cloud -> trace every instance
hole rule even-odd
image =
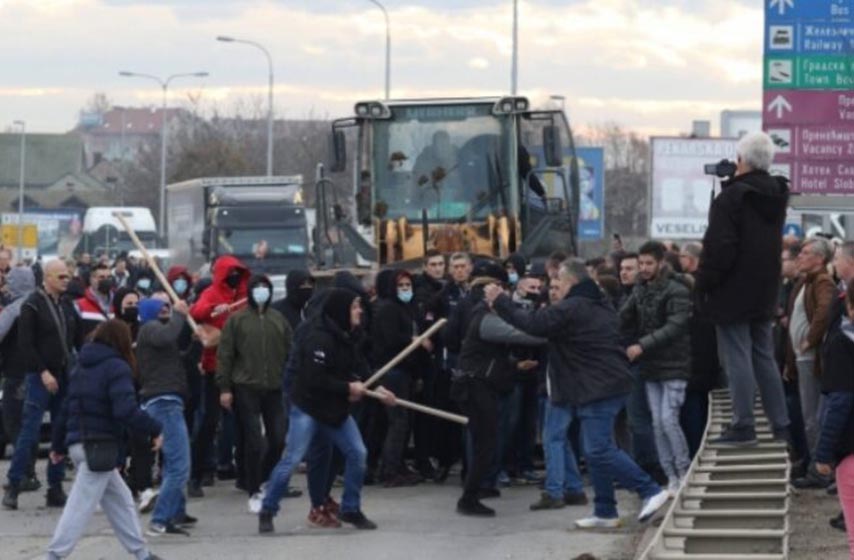
[[[0,123],[24,117],[41,129],[59,131],[72,127],[79,106],[95,91],[105,91],[117,104],[159,104],[159,91],[153,83],[117,77],[118,69],[157,74],[202,70],[210,71],[209,79],[176,81],[170,103],[182,103],[189,92],[202,93],[203,105],[228,108],[243,96],[266,95],[267,59],[250,46],[216,43],[215,36],[225,34],[258,41],[270,50],[275,66],[277,115],[299,116],[310,112],[337,116],[349,114],[356,99],[381,97],[384,79],[385,21],[377,8],[364,0],[47,0],[0,0],[0,96]],[[565,94],[567,110],[578,124],[606,120],[610,113],[628,128],[684,131],[697,117],[717,121],[719,108],[758,108],[761,96],[762,8],[744,0],[521,0],[520,9],[519,91],[535,99],[548,99],[550,94]],[[387,0],[392,32],[392,96],[405,97],[502,94],[510,90],[511,12],[509,0]]]
[[[470,68],[477,69],[487,69],[490,65],[489,61],[485,58],[481,57],[476,57],[469,59],[468,64]]]

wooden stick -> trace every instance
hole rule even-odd
[[[113,215],[122,225],[139,251],[140,251],[162,286],[174,303],[180,300],[179,298],[153,258],[149,253],[125,218],[118,212],[113,212]],[[188,313],[186,319],[191,328],[198,334],[199,326]]]
[[[248,298],[243,298],[231,304],[229,304],[227,309],[219,312],[215,311],[211,313],[211,317],[214,318],[222,314],[231,312],[236,308],[240,306],[244,305],[248,302]]]
[[[455,414],[442,410],[426,406],[406,400],[397,398],[396,405],[437,417],[443,419],[464,425],[468,425],[468,418],[460,415]],[[384,398],[382,394],[376,391],[369,390],[365,392],[367,396],[380,400]]]
[[[423,341],[429,338],[443,326],[447,323],[447,319],[443,318],[432,325],[429,329],[419,336],[414,339],[409,345],[367,380],[363,384],[368,387],[375,383],[384,375],[403,360],[423,343]]]

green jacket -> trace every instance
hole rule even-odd
[[[233,386],[237,385],[266,390],[274,390],[282,388],[282,373],[291,345],[293,331],[281,313],[269,307],[262,314],[251,308],[244,309],[230,317],[223,327],[217,351],[216,383],[222,391],[233,391]]]
[[[664,270],[657,279],[637,285],[620,310],[620,316],[623,329],[634,334],[644,352],[638,360],[642,379],[650,381],[662,381],[678,379],[688,380],[691,370],[691,349],[689,323],[692,313],[691,294],[687,279]]]

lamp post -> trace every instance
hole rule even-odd
[[[391,49],[390,26],[390,22],[387,10],[378,0],[368,0],[373,4],[377,6],[382,12],[385,18],[386,30],[386,41],[385,64],[385,98],[387,101],[390,97],[390,63]]]
[[[26,123],[22,120],[16,120],[12,123],[20,127],[20,162],[19,185],[18,218],[17,241],[17,260],[18,264],[23,263],[23,226],[25,175],[26,153]]]
[[[273,116],[274,114],[273,107],[274,75],[272,59],[268,50],[262,45],[256,42],[249,40],[240,39],[228,36],[217,36],[216,41],[246,44],[257,48],[263,52],[266,57],[268,65],[268,105],[267,124],[268,128],[267,151],[267,166],[266,173],[268,177],[273,175]]]
[[[518,0],[513,0],[513,15],[512,38],[512,52],[511,75],[511,95],[515,96],[517,94],[518,74]]]
[[[166,233],[165,204],[166,168],[166,152],[167,138],[166,115],[168,86],[173,79],[184,77],[207,77],[209,74],[203,71],[198,72],[173,74],[163,79],[153,75],[126,71],[120,71],[119,75],[123,77],[136,77],[153,80],[160,85],[162,92],[161,138],[160,186],[159,215],[159,226],[158,231],[161,238],[165,238]]]

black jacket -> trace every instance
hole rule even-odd
[[[854,330],[850,324],[828,332],[828,339],[822,348],[822,359],[824,366],[821,377],[822,392],[824,396],[826,410],[815,452],[815,460],[824,463],[838,462],[854,452],[854,378],[852,371],[854,364]]]
[[[685,279],[677,276],[669,271],[662,271],[656,279],[638,284],[620,310],[622,327],[634,333],[643,351],[639,363],[642,379],[650,381],[663,381],[681,379],[686,380],[690,377],[691,351],[689,329],[692,307],[690,291]]]
[[[416,319],[416,306],[411,303],[407,304],[402,302],[395,296],[382,299],[378,301],[374,310],[374,320],[371,328],[372,348],[372,362],[375,366],[380,367],[392,359],[412,342],[412,338],[418,335],[418,325]],[[397,366],[414,375],[420,374],[423,368],[428,365],[429,355],[422,347],[413,352]]]
[[[295,376],[291,397],[295,405],[318,421],[331,426],[340,426],[349,416],[349,383],[358,379],[364,360],[360,357],[352,334],[344,331],[326,315],[322,315],[311,323],[305,339],[299,343],[300,361],[301,366]]]
[[[509,393],[514,386],[519,358],[513,351],[514,347],[523,346],[537,347],[545,344],[547,340],[528,335],[516,329],[492,312],[484,302],[480,302],[475,305],[472,318],[461,350],[459,364],[463,374],[483,381],[495,391],[501,394]],[[536,370],[526,372],[532,379],[536,379]]]
[[[18,319],[18,343],[28,373],[40,373],[46,369],[58,379],[65,379],[77,332],[77,315],[73,305],[63,295],[57,305],[45,291],[40,288],[28,296],[21,309],[21,313]],[[49,306],[52,306],[60,322],[64,323],[66,348],[63,347],[61,332],[57,327]]]
[[[525,311],[516,308],[508,296],[500,296],[495,303],[495,309],[507,322],[525,332],[548,339],[548,378],[550,400],[556,404],[584,405],[598,400],[629,394],[632,386],[632,379],[624,349],[619,344],[619,320],[617,314],[595,283],[590,278],[573,287],[564,299],[556,304],[536,311]]]
[[[700,302],[716,325],[770,320],[774,317],[781,272],[782,233],[789,193],[787,179],[774,177],[763,171],[754,171],[737,177],[725,185],[711,205],[709,225],[705,233],[697,278],[697,288]]]

